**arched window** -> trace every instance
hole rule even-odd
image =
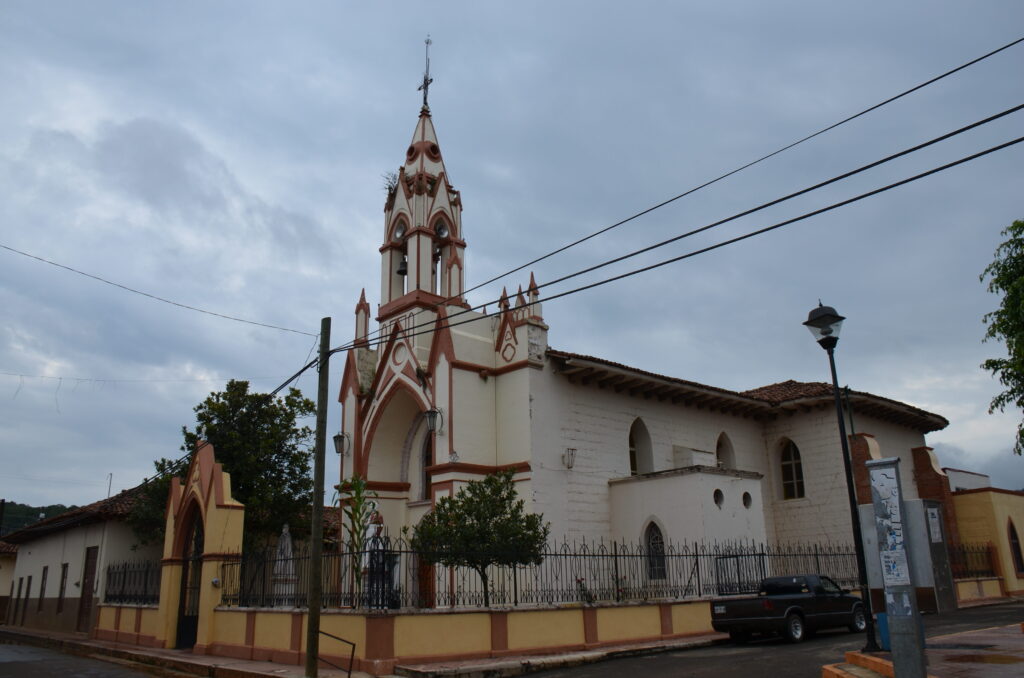
[[[718,438],[716,449],[716,461],[721,468],[732,469],[736,468],[734,448],[727,434],[723,431]]]
[[[1012,519],[1008,519],[1008,533],[1010,549],[1015,568],[1018,573],[1024,573],[1024,554],[1022,554],[1021,546],[1019,537]]]
[[[433,434],[428,431],[425,437],[422,449],[421,458],[421,475],[420,500],[427,500],[431,498],[431,481],[428,469],[433,463]]]
[[[783,499],[797,499],[805,496],[800,451],[792,441],[787,440],[782,449],[780,466],[782,481]]]
[[[653,472],[653,462],[650,436],[642,420],[638,417],[631,426],[628,439],[629,449],[630,476]]]
[[[659,527],[652,521],[646,529],[644,539],[647,556],[647,574],[650,579],[666,579],[666,567],[665,548],[663,535]]]

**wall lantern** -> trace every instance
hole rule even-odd
[[[568,469],[572,469],[574,466],[575,459],[577,451],[577,448],[566,448],[566,450],[562,456],[563,465]]]
[[[333,441],[335,452],[340,456],[347,456],[351,446],[351,436],[346,432],[339,432],[333,436]]]
[[[427,410],[424,414],[428,431],[432,433],[442,434],[443,430],[444,417],[441,408],[435,407]]]

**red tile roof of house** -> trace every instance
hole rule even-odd
[[[18,547],[5,541],[0,541],[0,554],[12,554],[17,553]]]
[[[37,522],[4,536],[5,541],[15,544],[25,543],[52,533],[89,523],[113,519],[124,519],[130,512],[143,485],[122,491],[115,495]]]

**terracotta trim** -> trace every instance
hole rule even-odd
[[[661,627],[661,633],[663,637],[665,637],[673,635],[673,629],[672,604],[668,603],[659,603],[659,608]]]
[[[249,651],[249,655],[247,659],[251,659],[252,649],[255,643],[255,631],[256,615],[255,611],[246,611],[245,643]]]
[[[400,492],[407,492],[411,489],[411,484],[407,482],[369,481],[366,481],[366,489],[377,491]]]
[[[508,612],[492,612],[490,616],[491,646],[491,651],[503,651],[508,650]]]
[[[379,307],[376,320],[380,322],[386,320],[407,310],[415,308],[420,308],[431,311],[445,302],[446,298],[440,295],[421,289],[414,289],[400,297]]]
[[[951,493],[956,496],[988,492],[990,492],[1015,496],[1024,496],[1024,492],[1016,491],[993,487],[987,487],[983,488],[979,488],[955,491]]]
[[[302,646],[302,630],[304,613],[296,612],[291,614],[291,627],[290,650],[297,652],[301,650]]]
[[[599,642],[598,633],[597,614],[597,610],[593,608],[584,608],[583,612],[584,632],[585,642],[588,647],[593,645]]]
[[[459,472],[477,475],[489,475],[500,471],[511,470],[518,473],[531,471],[530,463],[525,461],[516,463],[494,466],[464,463],[462,462],[450,462],[431,466],[426,469],[429,474],[433,475],[437,475],[449,472]]]
[[[454,369],[458,369],[478,373],[481,377],[498,376],[531,366],[528,360],[522,360],[510,363],[502,367],[493,368],[481,364],[460,360],[452,360],[451,365]]]
[[[366,641],[364,655],[366,659],[394,659],[394,628],[395,618],[391,616],[365,617],[366,627],[365,626]]]

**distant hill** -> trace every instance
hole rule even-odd
[[[49,518],[77,507],[73,506],[66,506],[61,504],[37,507],[14,502],[6,502],[3,507],[2,519],[0,519],[0,537],[32,524],[44,518]]]

